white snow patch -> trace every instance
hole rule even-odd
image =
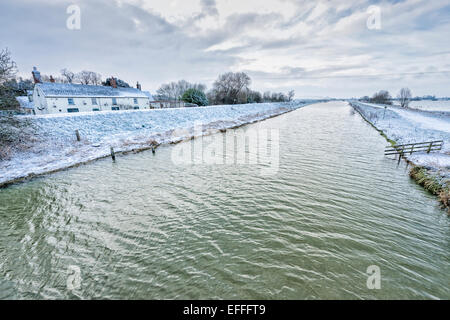
[[[35,137],[39,142],[33,144],[30,150],[16,154],[9,160],[0,161],[0,184],[34,174],[40,174],[61,169],[109,155],[111,146],[118,152],[148,147],[152,141],[162,144],[183,140],[197,133],[194,129],[195,124],[201,123],[203,127],[201,134],[206,134],[232,127],[268,118],[315,102],[317,101],[296,101],[288,103],[270,103],[183,108],[144,110],[136,110],[47,115],[31,116],[18,116],[18,119],[31,121],[35,130]],[[80,143],[76,141],[75,129],[79,131],[81,139]]]
[[[434,153],[427,154],[425,153],[421,153],[419,154],[414,154],[408,157],[408,159],[417,165],[422,166],[436,168],[443,168],[450,169],[450,155],[438,153],[434,154]]]
[[[450,115],[440,112],[434,112],[403,109],[397,106],[388,106],[357,102],[350,102],[375,126],[398,144],[405,144],[441,140],[445,141],[443,147],[440,153],[419,153],[407,156],[409,160],[418,165],[425,166],[437,169],[443,169],[447,170],[450,166]]]

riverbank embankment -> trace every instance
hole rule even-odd
[[[196,136],[208,134],[262,120],[288,112],[315,102],[310,100],[285,103],[270,103],[165,109],[98,112],[33,116],[16,116],[8,120],[0,121],[0,131],[14,139],[9,145],[3,146],[0,155],[0,187],[32,177],[61,170],[109,156],[112,148],[118,153],[135,152],[153,148],[161,144],[174,143]]]
[[[405,155],[405,159],[411,166],[410,175],[419,184],[432,193],[438,196],[443,205],[450,211],[450,143],[450,116],[446,113],[442,113],[422,112],[418,110],[409,110],[394,106],[377,105],[373,104],[350,101],[350,105],[389,142],[393,145],[413,143],[439,140],[443,140],[444,144],[441,151],[437,153],[414,153],[411,155]]]

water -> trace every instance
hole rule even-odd
[[[212,298],[235,299],[351,299],[450,298],[449,279],[450,218],[439,207],[437,200],[409,179],[404,165],[397,168],[395,161],[384,158],[383,153],[386,141],[343,102],[313,105],[249,126],[244,129],[265,128],[278,129],[280,138],[280,166],[277,175],[261,176],[260,165],[174,165],[171,160],[173,149],[183,145],[160,147],[155,156],[148,152],[118,157],[116,165],[106,159],[0,190],[0,298],[46,298],[207,299]],[[381,290],[368,290],[366,269],[373,264],[381,269]],[[69,278],[75,290],[68,290],[67,281],[74,267],[80,270],[80,288]]]

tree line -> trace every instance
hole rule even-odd
[[[360,101],[373,103],[377,104],[392,105],[393,98],[392,97],[388,91],[384,90],[380,90],[379,92],[374,93],[372,97],[366,96],[363,97],[359,99]],[[400,103],[400,107],[407,108],[409,105],[409,103],[412,99],[412,94],[410,89],[408,88],[402,88],[397,95],[397,99]]]
[[[218,76],[217,80],[213,84],[211,90],[207,91],[206,85],[199,83],[191,83],[185,80],[163,84],[156,92],[155,98],[158,100],[173,101],[183,101],[201,106],[225,104],[239,104],[273,102],[287,102],[292,100],[295,94],[293,90],[287,93],[267,91],[263,93],[250,89],[251,79],[245,72],[228,72]],[[0,51],[0,108],[7,109],[14,109],[19,106],[15,97],[21,95],[26,95],[28,90],[32,90],[34,86],[32,79],[16,78],[17,66],[11,57],[10,51],[7,48]],[[65,68],[60,71],[60,75],[54,77],[51,75],[41,74],[41,81],[46,82],[64,83],[75,84],[112,86],[112,78],[108,78],[102,81],[102,75],[94,71],[84,70],[77,73]],[[115,82],[118,87],[131,87],[128,83],[120,79],[114,78]]]
[[[279,92],[272,93],[269,91],[262,93],[250,89],[251,79],[246,73],[242,72],[233,73],[229,72],[220,75],[214,83],[212,89],[207,92],[205,84],[194,83],[190,83],[185,80],[163,84],[156,92],[156,98],[160,100],[168,100],[183,101],[196,104],[200,106],[209,105],[240,104],[270,102],[287,102],[292,100],[295,94],[293,90],[286,94]]]

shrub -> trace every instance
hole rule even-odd
[[[201,91],[197,89],[191,88],[184,92],[183,96],[182,94],[182,99],[184,102],[191,103],[195,104],[199,106],[204,106],[208,105],[208,100],[205,94]]]

